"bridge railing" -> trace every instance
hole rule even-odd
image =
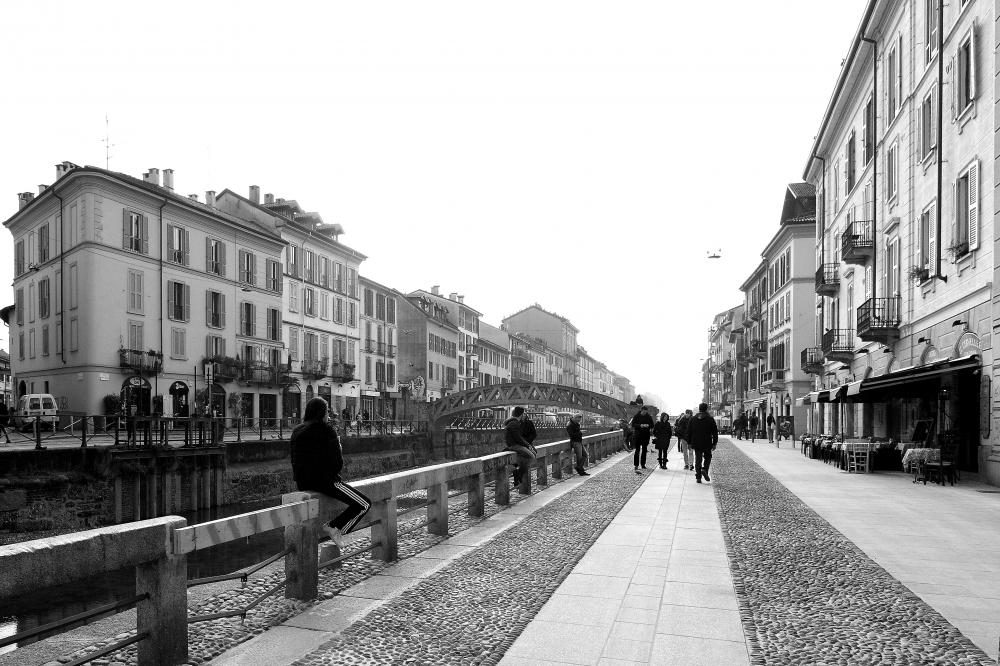
[[[359,481],[352,484],[372,500],[372,508],[357,529],[371,528],[370,546],[343,553],[332,543],[323,548],[328,560],[319,562],[319,544],[328,540],[321,528],[344,508],[342,504],[322,494],[301,492],[282,495],[282,505],[192,526],[181,517],[169,516],[0,547],[0,600],[131,566],[136,568],[136,597],[0,639],[0,648],[59,633],[133,606],[137,608],[137,634],[68,663],[78,666],[138,642],[138,666],[176,666],[187,661],[188,624],[245,613],[283,587],[285,597],[306,600],[317,597],[319,570],[370,551],[371,558],[389,562],[398,559],[398,538],[404,534],[425,527],[430,534],[448,536],[451,497],[466,492],[468,515],[479,518],[485,514],[486,487],[493,485],[496,504],[510,504],[510,472],[517,459],[512,451],[440,464]],[[188,582],[186,554],[275,529],[284,529],[285,550],[247,571]],[[186,589],[190,586],[232,578],[242,578],[283,557],[286,576],[243,609],[208,615],[188,617]],[[568,440],[539,445],[532,466],[538,486],[548,486],[550,473],[557,480],[572,465],[573,449]],[[620,450],[624,442],[621,430],[583,437],[592,464]],[[399,511],[398,497],[419,490],[426,491],[426,503]],[[397,522],[399,516],[425,507],[427,519],[400,531]],[[532,475],[527,473],[518,489],[523,494],[531,494]],[[448,486],[465,488],[449,494]]]

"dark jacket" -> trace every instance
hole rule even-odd
[[[687,426],[688,442],[694,449],[707,449],[715,447],[718,442],[718,431],[715,419],[706,412],[700,412],[692,417]]]
[[[328,494],[333,482],[340,482],[344,463],[341,445],[336,430],[327,423],[318,421],[310,423],[304,423],[296,427],[291,436],[291,460],[294,479],[300,491],[314,491]]]
[[[751,416],[749,419],[748,423],[749,427],[755,429],[758,427],[759,421],[757,416]]]
[[[770,427],[774,425],[775,421],[773,415],[769,414],[766,418],[766,423],[768,427]]]
[[[0,427],[6,427],[9,423],[9,412],[7,407],[5,403],[0,402]]]
[[[671,424],[667,421],[657,421],[653,428],[653,435],[655,439],[655,445],[657,449],[664,449],[669,447],[672,434],[672,429]]]
[[[639,411],[631,420],[631,425],[635,432],[635,438],[636,442],[644,443],[648,443],[653,427],[655,424],[652,417],[646,412]],[[641,427],[645,424],[649,426],[648,428]]]
[[[680,439],[688,441],[687,430],[691,417],[686,414],[680,418],[675,429],[675,435]]]
[[[520,419],[515,417],[510,417],[504,422],[505,440],[505,444],[508,449],[513,446],[520,446],[528,448],[530,443],[524,439]]]
[[[583,437],[581,429],[579,425],[575,420],[571,419],[567,425],[566,430],[570,438],[570,442],[582,442]]]
[[[522,436],[524,440],[532,445],[537,436],[536,428],[533,422],[529,419],[525,419],[521,424]]]

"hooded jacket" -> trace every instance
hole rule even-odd
[[[504,422],[505,440],[506,447],[509,449],[513,446],[529,447],[529,443],[523,437],[520,419],[516,417],[510,417]]]
[[[687,441],[692,448],[705,450],[716,446],[718,442],[718,429],[714,418],[706,412],[700,412],[692,417],[687,426]]]
[[[327,494],[333,483],[342,481],[341,475],[344,465],[342,449],[336,430],[327,423],[320,421],[300,424],[293,432],[290,440],[293,477],[300,491],[314,491]]]

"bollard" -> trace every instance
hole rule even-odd
[[[495,471],[495,503],[498,505],[510,505],[510,478],[507,469],[507,465],[498,461],[498,466]]]
[[[548,486],[548,474],[549,458],[546,454],[537,459],[539,463],[538,470],[537,482],[539,486]]]
[[[137,644],[137,661],[144,666],[174,666],[188,661],[187,582],[187,568],[186,555],[175,555],[166,553],[155,560],[136,565],[136,594],[148,593],[149,598],[138,603],[136,609],[137,631],[148,636]],[[186,520],[177,517],[175,528],[186,526]]]
[[[371,558],[387,562],[395,561],[398,557],[397,504],[396,498],[392,496],[385,500],[373,502],[369,515],[378,522],[371,527],[371,537],[372,543],[381,543],[371,551]]]
[[[468,487],[467,497],[468,509],[468,515],[471,517],[483,517],[485,510],[485,475],[481,472],[467,477]]]
[[[428,501],[434,502],[427,507],[428,533],[441,536],[448,536],[449,510],[447,482],[446,483],[444,470],[441,470],[441,482],[428,486],[426,490]]]
[[[315,598],[318,593],[318,543],[317,532],[319,525],[319,520],[312,520],[286,526],[284,533],[285,547],[294,549],[285,558],[285,574],[288,581],[285,587],[285,598],[307,600]]]

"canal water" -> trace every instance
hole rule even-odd
[[[131,567],[68,584],[37,591],[20,597],[0,601],[0,639],[114,602],[135,596],[135,568]],[[188,555],[188,580],[230,573],[257,564],[284,549],[283,529],[276,529],[244,539],[193,552]],[[257,502],[217,507],[192,513],[181,514],[191,525],[278,505],[280,498]],[[13,645],[0,649],[0,653],[12,651],[17,647]]]

